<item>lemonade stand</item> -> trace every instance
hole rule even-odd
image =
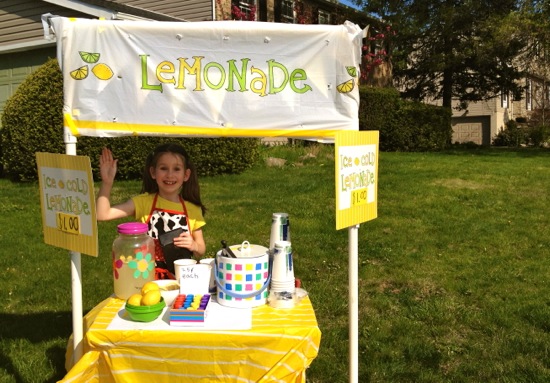
[[[341,25],[306,25],[226,21],[187,23],[74,19],[44,15],[45,37],[56,41],[64,82],[64,135],[68,154],[74,155],[78,136],[114,137],[123,136],[261,137],[284,137],[333,142],[338,132],[358,130],[359,94],[358,90],[363,32],[357,25],[347,22]],[[74,366],[63,381],[122,381],[122,376],[138,376],[145,381],[170,381],[170,377],[184,381],[218,375],[253,382],[267,376],[283,381],[305,381],[305,369],[317,355],[320,339],[320,332],[309,300],[291,310],[276,314],[266,306],[254,309],[230,329],[225,322],[233,313],[222,308],[210,314],[222,321],[203,331],[173,331],[165,319],[138,326],[119,317],[120,300],[110,298],[98,305],[88,316],[86,338],[78,329],[82,328],[82,308],[80,300],[80,253],[72,252],[73,291]],[[245,363],[228,363],[228,370],[219,370],[227,358]],[[183,362],[190,368],[184,372],[177,369]],[[356,305],[356,297],[350,296],[350,304]],[[227,350],[220,345],[232,345]],[[356,357],[351,350],[352,363]]]

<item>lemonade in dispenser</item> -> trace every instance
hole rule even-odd
[[[144,284],[155,279],[155,245],[153,239],[147,235],[148,225],[144,223],[134,222],[128,222],[117,226],[118,232],[118,236],[114,241],[112,246],[113,266],[114,290],[115,295],[121,299],[126,299],[135,293],[139,293]]]

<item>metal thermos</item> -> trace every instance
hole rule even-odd
[[[275,243],[279,241],[290,241],[290,224],[289,217],[288,213],[273,213],[272,218],[271,232],[270,239],[270,244],[269,248],[270,254],[274,254]]]

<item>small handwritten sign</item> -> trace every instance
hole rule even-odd
[[[80,217],[77,215],[67,214],[58,212],[56,216],[57,226],[60,231],[67,233],[76,234],[80,234]]]
[[[196,264],[194,265],[189,265],[179,266],[179,273],[180,292],[187,294],[208,294],[211,271],[211,266],[207,264]]]

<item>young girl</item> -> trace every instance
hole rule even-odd
[[[104,221],[133,216],[137,220],[148,224],[148,233],[155,241],[156,279],[174,278],[174,260],[182,258],[201,257],[206,249],[202,228],[205,224],[203,216],[206,209],[201,201],[197,174],[184,148],[177,144],[161,144],[147,158],[143,173],[142,194],[136,196],[123,203],[111,206],[110,196],[117,169],[117,161],[109,149],[104,148],[100,157],[100,173],[102,181],[96,202],[97,220]]]

